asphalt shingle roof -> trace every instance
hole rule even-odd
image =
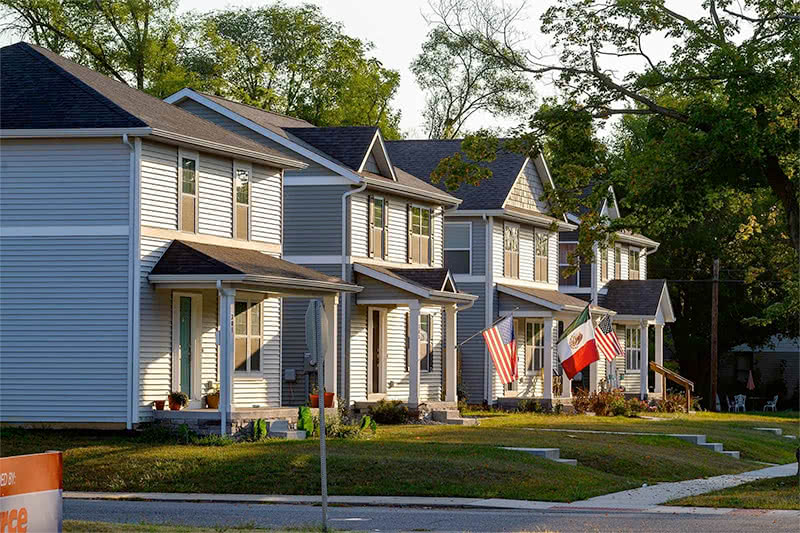
[[[201,140],[252,151],[285,159],[285,155],[196,116],[189,112],[62,57],[47,49],[22,42],[0,48],[0,129],[35,129],[116,128],[148,127]]]
[[[602,306],[623,315],[654,316],[658,309],[663,289],[667,281],[663,279],[650,279],[648,280],[610,280],[607,285],[607,294],[598,294],[598,303]]]
[[[406,282],[428,290],[441,291],[445,280],[449,271],[444,268],[388,268],[372,264],[366,264],[358,263],[365,267],[393,278],[397,280]],[[458,291],[453,283],[454,288]]]
[[[481,209],[500,209],[519,173],[526,158],[522,154],[500,150],[492,163],[482,165],[492,170],[493,177],[476,186],[463,184],[455,191],[449,191],[443,183],[432,184],[438,188],[463,200],[459,208],[464,210]],[[461,140],[404,140],[386,142],[386,146],[393,164],[429,183],[431,174],[438,164],[440,160],[461,151]]]
[[[265,128],[266,128],[283,137],[288,138],[285,129],[293,127],[302,128],[313,127],[313,124],[301,119],[269,111],[241,103],[218,96],[206,93],[199,93],[218,104]]]
[[[352,170],[358,171],[378,128],[374,126],[347,126],[345,127],[328,127],[284,128],[288,132],[336,159]]]

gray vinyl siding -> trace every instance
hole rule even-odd
[[[282,237],[283,191],[281,173],[279,169],[254,164],[252,172],[253,177],[251,199],[251,240],[281,245]]]
[[[400,300],[419,299],[418,295],[387,284],[364,275],[357,275],[356,280],[356,284],[364,288],[356,297],[357,301],[362,300]]]
[[[341,255],[341,195],[349,190],[350,186],[330,185],[320,186],[293,186],[285,187],[284,192],[285,209],[284,214],[284,255]],[[341,275],[339,270],[336,275]]]
[[[129,226],[130,148],[118,140],[93,139],[33,140],[3,140],[0,150],[0,223],[5,234],[0,240],[0,368],[0,422],[126,422],[128,409],[129,291],[130,245],[128,235],[103,235],[104,226]],[[65,226],[93,226],[97,236],[58,236]],[[53,228],[51,236],[13,236],[13,230],[25,231],[34,227],[47,234],[47,228]]]
[[[177,159],[177,149],[173,146],[146,141],[142,142],[141,161],[141,225],[167,229],[177,229],[178,200],[177,195],[178,180]]]
[[[198,174],[198,233],[230,238],[233,233],[233,159],[202,153],[199,155]]]
[[[506,223],[517,225],[519,229],[519,280],[536,283],[539,287],[545,282],[535,282],[534,270],[535,266],[535,234],[546,233],[548,237],[548,270],[547,279],[548,289],[557,290],[558,286],[558,233],[542,228],[522,223],[504,221],[503,219],[495,218],[493,228],[493,276],[495,280],[504,277],[504,227]]]
[[[582,262],[579,266],[579,286],[585,288],[591,288],[592,273],[592,269],[593,263],[584,263]]]
[[[486,222],[481,218],[472,218],[468,220],[472,223],[472,275],[486,275],[486,256],[487,252],[486,231]],[[454,218],[453,221],[460,221],[460,218]],[[445,240],[447,239],[447,235],[445,235]]]
[[[470,403],[481,403],[484,398],[485,360],[485,345],[481,334],[461,346],[461,367],[460,372],[461,386],[466,393]],[[482,330],[485,326],[485,283],[458,283],[459,291],[481,296],[472,307],[457,314],[457,335],[458,343],[462,342],[470,336]]]
[[[544,191],[542,183],[532,159],[528,160],[510,191],[508,196],[506,205],[547,214],[549,214],[550,210],[547,202],[542,199]]]

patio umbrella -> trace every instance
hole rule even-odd
[[[751,391],[755,389],[755,386],[752,373],[752,369],[749,372],[748,382],[747,380],[746,388]]]

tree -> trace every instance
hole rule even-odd
[[[399,138],[399,111],[392,109],[390,103],[399,85],[399,73],[383,67],[379,61],[367,56],[373,44],[343,34],[342,25],[326,18],[317,6],[309,5],[290,7],[278,3],[260,8],[235,8],[187,16],[185,26],[195,28],[185,59],[186,68],[198,74],[195,86],[265,109],[302,118],[319,126],[346,125],[379,125],[388,138]]]
[[[176,61],[180,42],[180,28],[173,16],[178,0],[0,0],[4,17],[3,30],[9,31],[112,77],[123,83],[132,85],[141,90],[157,87],[164,79],[183,79],[184,73]]]
[[[704,15],[696,19],[668,8],[663,0],[622,1],[560,0],[542,16],[542,31],[550,37],[557,52],[557,61],[534,54],[523,45],[526,35],[517,28],[521,7],[495,6],[490,0],[439,0],[434,6],[437,24],[455,38],[466,39],[474,50],[517,70],[537,77],[552,76],[564,100],[570,102],[524,125],[531,139],[542,139],[553,126],[571,120],[567,115],[586,114],[598,121],[617,115],[649,117],[668,128],[677,127],[706,149],[704,183],[691,173],[682,177],[680,185],[732,187],[747,191],[768,187],[780,202],[784,229],[797,255],[800,250],[800,204],[798,200],[800,125],[800,5],[792,0],[707,0],[703,3]],[[673,44],[669,59],[655,59],[645,43],[666,38]],[[598,234],[609,231],[599,218],[591,230]],[[624,60],[636,66],[620,72]],[[628,219],[626,223],[636,230],[637,219]],[[560,208],[557,195],[552,198],[556,209]]]
[[[485,112],[497,117],[523,118],[531,111],[534,95],[532,83],[526,76],[512,68],[507,63],[474,49],[470,44],[476,38],[467,39],[456,36],[441,27],[435,27],[429,33],[420,53],[411,64],[411,70],[415,75],[418,85],[427,93],[424,114],[428,138],[453,139],[462,133],[466,121],[476,113]]]

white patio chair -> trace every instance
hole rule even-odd
[[[746,396],[744,395],[735,395],[734,398],[735,403],[734,408],[734,412],[739,412],[740,408],[742,412],[745,412],[746,408],[745,409]]]
[[[775,395],[772,401],[767,401],[763,408],[764,412],[768,410],[775,412],[776,410],[777,403],[779,396]]]
[[[734,410],[734,403],[730,398],[730,397],[726,395],[725,397],[727,405],[727,408],[728,412],[733,412]]]

